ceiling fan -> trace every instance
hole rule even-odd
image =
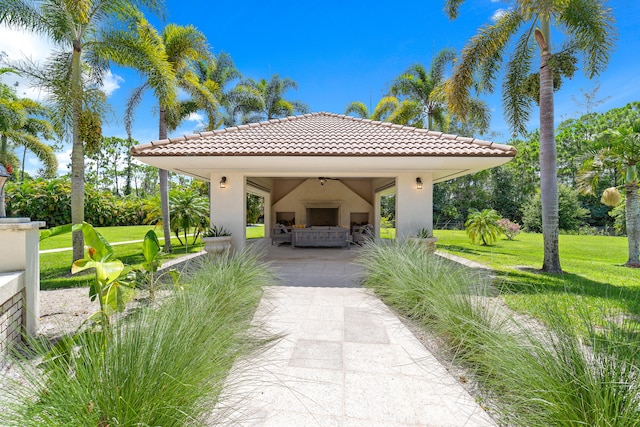
[[[323,177],[319,177],[320,184],[323,186],[326,182],[328,180],[334,180],[339,181],[339,179],[337,178]]]

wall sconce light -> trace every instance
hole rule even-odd
[[[421,178],[419,177],[416,178],[416,183],[417,187],[416,188],[420,190],[421,189],[423,188],[423,184]]]
[[[223,176],[220,181],[219,186],[220,184],[220,188],[226,188],[227,179],[226,176]]]
[[[321,177],[322,178],[319,178],[321,186],[322,186],[326,183],[326,179]]]

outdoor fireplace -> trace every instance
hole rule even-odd
[[[309,226],[339,226],[339,208],[307,208],[307,222]]]
[[[334,227],[340,225],[340,208],[343,201],[304,201],[303,203],[306,209],[306,226],[330,226]]]

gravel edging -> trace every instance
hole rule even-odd
[[[75,332],[89,316],[99,310],[98,300],[90,301],[88,287],[49,290],[41,290],[39,294],[40,304],[40,323],[37,335],[51,340],[55,340],[65,335]],[[202,251],[165,261],[158,271],[157,276],[172,269],[176,269],[180,271],[188,271],[191,265],[197,262],[207,254]],[[149,294],[145,291],[138,291],[139,293],[135,300],[130,303],[131,308],[137,307]]]

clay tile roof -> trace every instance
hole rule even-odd
[[[516,153],[515,148],[507,145],[389,123],[356,118],[332,113],[320,112],[221,129],[134,146],[131,151],[134,156],[355,156],[444,156],[513,157]]]

